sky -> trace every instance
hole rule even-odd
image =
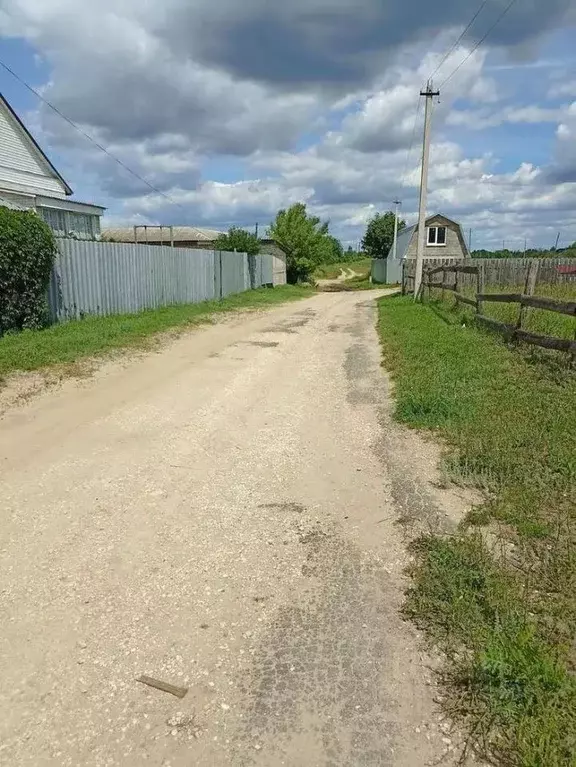
[[[428,208],[460,221],[475,248],[551,247],[560,231],[560,245],[576,242],[576,0],[516,0],[497,24],[511,0],[441,0],[432,7],[426,0],[161,0],[0,0],[0,59],[117,158],[151,184],[152,189],[90,143],[8,73],[0,68],[0,89],[82,201],[105,205],[107,225],[165,224],[205,226],[224,230],[234,224],[264,231],[278,210],[301,200],[346,244],[356,245],[373,213],[390,209],[393,198],[400,197],[404,219],[413,224],[417,216],[424,108],[419,92],[431,76],[440,93],[433,106]]]

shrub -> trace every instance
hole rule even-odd
[[[35,213],[27,211],[15,211],[0,206],[0,336],[8,331],[40,327],[46,323],[46,297],[51,271],[57,251],[55,240],[52,231]]]

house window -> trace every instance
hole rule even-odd
[[[446,227],[440,226],[438,227],[429,227],[427,231],[428,231],[428,235],[427,242],[428,246],[446,246]]]

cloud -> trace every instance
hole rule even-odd
[[[576,100],[568,108],[562,121],[558,126],[556,134],[557,136],[557,145],[555,155],[555,160],[547,172],[547,179],[552,183],[562,184],[569,183],[576,183]]]
[[[143,3],[139,0],[107,0],[91,5],[71,0],[0,0],[0,31],[27,40],[50,69],[49,81],[42,86],[43,94],[139,174],[183,207],[174,206],[127,174],[42,106],[37,115],[40,137],[75,169],[98,180],[100,189],[112,199],[113,215],[176,223],[246,224],[270,219],[278,208],[302,199],[348,238],[374,209],[386,207],[401,188],[408,216],[416,210],[421,122],[416,123],[415,149],[406,160],[413,132],[417,92],[478,7],[478,0],[447,0],[430,11],[424,0],[296,0],[286,3],[257,0],[166,0],[162,3]],[[464,220],[492,221],[489,231],[497,230],[501,220],[513,228],[525,225],[523,210],[532,210],[532,221],[552,220],[548,199],[563,207],[573,197],[567,181],[575,178],[569,160],[575,127],[567,108],[546,109],[537,103],[526,106],[507,102],[489,62],[491,51],[484,46],[471,55],[442,91],[440,104],[435,106],[430,187],[430,206],[453,210]],[[467,155],[453,139],[455,127],[464,132],[495,124],[527,124],[545,121],[558,122],[558,158],[552,167],[494,175],[498,146],[489,154]],[[532,66],[536,41],[547,31],[563,25],[574,0],[524,0],[516,5],[490,36],[490,45],[525,57],[522,66]],[[489,0],[471,31],[438,71],[437,83],[453,71],[506,5],[508,0]],[[207,163],[220,164],[224,181],[210,178]],[[226,163],[235,164],[236,177],[226,176]],[[536,211],[531,200],[541,200]]]
[[[465,127],[472,130],[481,130],[506,124],[534,124],[550,122],[557,123],[562,119],[568,107],[566,106],[555,108],[544,108],[537,105],[528,105],[526,106],[507,106],[495,111],[484,110],[454,110],[447,116],[446,123],[451,126]]]

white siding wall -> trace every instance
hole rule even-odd
[[[0,189],[44,194],[65,198],[65,189],[60,180],[53,175],[25,134],[4,105],[0,103]]]

